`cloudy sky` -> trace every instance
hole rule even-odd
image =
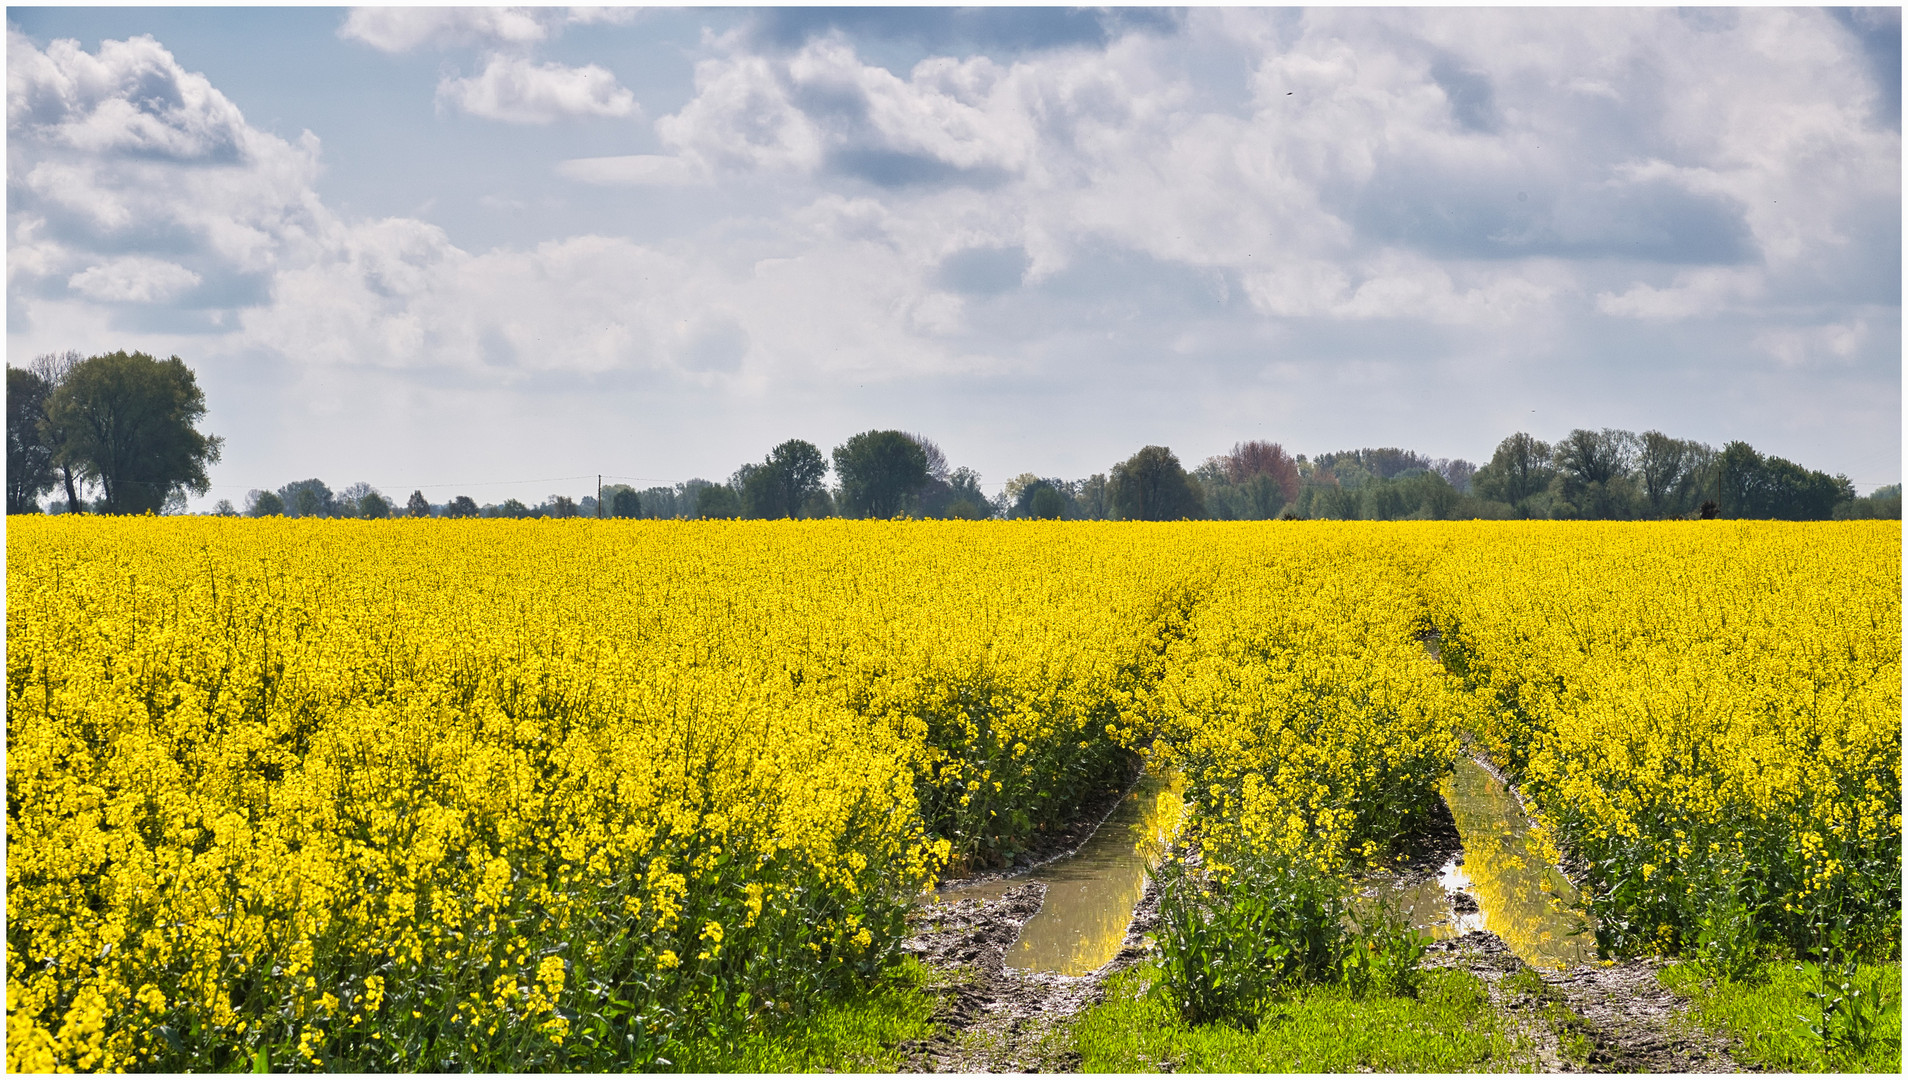
[[[590,491],[595,473],[660,481],[722,476],[791,436],[829,448],[870,427],[922,431],[993,486],[1023,471],[1071,478],[1102,470],[1147,443],[1170,445],[1189,466],[1246,438],[1277,440],[1298,453],[1387,444],[1482,462],[1505,434],[1609,426],[1753,445],[1872,487],[1901,480],[1901,31],[1897,9],[1235,9],[741,10],[8,8],[8,361],[66,348],[178,354],[198,372],[226,451],[207,501],[306,477],[488,501]]]

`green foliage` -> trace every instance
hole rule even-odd
[[[1721,510],[1723,517],[1792,520],[1815,520],[1832,518],[1838,505],[1854,500],[1853,486],[1847,478],[1810,470],[1780,457],[1764,457],[1744,441],[1729,442],[1719,457]]]
[[[857,517],[890,518],[906,510],[908,499],[922,488],[929,479],[928,454],[919,441],[901,431],[863,431],[832,451],[834,467],[841,485],[843,513]]]
[[[924,517],[976,520],[992,517],[994,507],[980,487],[980,475],[970,468],[960,466],[947,475],[945,479],[931,478],[919,494],[920,511]]]
[[[1203,493],[1170,450],[1159,446],[1146,446],[1127,461],[1114,467],[1109,482],[1109,496],[1114,516],[1122,520],[1161,521],[1203,517],[1205,513]]]
[[[1894,1073],[1901,1071],[1901,971],[1899,962],[1873,965],[1842,961],[1826,964],[1771,961],[1753,967],[1739,978],[1718,977],[1702,963],[1678,964],[1661,970],[1658,978],[1670,989],[1693,1000],[1693,1019],[1707,1027],[1727,1032],[1741,1043],[1744,1062],[1780,1071]]]
[[[337,500],[330,488],[319,479],[313,478],[285,484],[277,490],[281,508],[279,512],[292,517],[329,517],[337,510]]]
[[[185,491],[203,495],[210,487],[205,467],[219,460],[222,440],[195,430],[206,411],[204,397],[191,370],[177,356],[161,361],[147,354],[118,352],[89,358],[71,367],[45,405],[49,425],[62,433],[53,449],[55,461],[65,461],[104,492],[99,509],[116,514],[158,513],[170,496]]]
[[[703,518],[734,518],[740,516],[742,509],[741,502],[734,489],[726,485],[706,485],[698,492],[695,500],[696,516]]]
[[[1162,975],[1158,965],[1148,964],[1112,977],[1103,1003],[1084,1014],[1069,1032],[1085,1072],[1149,1072],[1324,1073],[1361,1071],[1438,1073],[1527,1070],[1536,1067],[1535,1058],[1491,1007],[1484,984],[1466,971],[1428,970],[1415,997],[1358,992],[1342,984],[1301,987],[1265,1010],[1252,1027],[1189,1024],[1151,988]]]
[[[1342,967],[1344,984],[1356,995],[1377,993],[1395,997],[1414,996],[1422,986],[1425,973],[1419,966],[1430,940],[1419,931],[1388,900],[1380,900],[1361,910],[1354,909],[1352,917],[1358,931]]]
[[[1481,498],[1516,506],[1547,488],[1556,472],[1551,464],[1552,450],[1550,444],[1538,440],[1526,433],[1518,432],[1502,440],[1496,449],[1491,460],[1477,472],[1472,481],[1473,491]]]
[[[1599,952],[1610,956],[1665,951],[1672,955],[1694,954],[1715,974],[1738,972],[1755,960],[1776,955],[1840,959],[1853,954],[1872,960],[1899,957],[1900,918],[1875,918],[1868,913],[1901,911],[1899,833],[1872,844],[1829,833],[1819,845],[1826,858],[1846,870],[1823,888],[1808,885],[1816,863],[1795,831],[1780,821],[1752,822],[1762,827],[1740,829],[1741,856],[1700,855],[1711,840],[1726,837],[1717,824],[1666,814],[1637,836],[1592,838],[1590,825],[1564,813],[1559,822],[1566,843],[1589,858],[1585,868],[1587,908],[1595,918]],[[1664,857],[1659,839],[1680,830],[1689,837],[1693,851],[1687,858]]]
[[[1160,922],[1154,934],[1160,956],[1155,992],[1188,1024],[1228,1023],[1250,1027],[1270,1002],[1303,985],[1337,984],[1360,996],[1370,993],[1410,996],[1420,985],[1425,939],[1392,909],[1381,904],[1362,912],[1353,909],[1348,884],[1287,857],[1239,856],[1235,864],[1206,874],[1170,859],[1156,872],[1161,888]]]
[[[1697,917],[1692,950],[1693,963],[1709,977],[1724,980],[1742,980],[1758,967],[1757,905],[1741,862],[1718,858],[1711,861],[1699,885],[1702,913]]]
[[[791,439],[775,447],[760,465],[746,467],[736,487],[747,517],[772,519],[804,516],[804,510],[810,500],[823,493],[822,483],[827,474],[828,466],[819,449],[805,440]]]
[[[672,1063],[679,1071],[721,1073],[865,1072],[897,1070],[904,1065],[896,1046],[932,1035],[934,1000],[926,990],[933,974],[915,959],[907,957],[872,983],[822,1003],[804,1015],[776,1019],[765,1015],[734,1030],[705,1035],[687,1044]]]
[[[57,478],[53,465],[53,449],[46,439],[42,424],[53,387],[50,381],[36,372],[7,366],[6,395],[7,417],[6,512],[10,514],[38,512],[38,497],[56,486]]]
[[[1836,520],[1857,519],[1885,519],[1900,520],[1902,515],[1902,485],[1895,484],[1878,488],[1866,496],[1854,499],[1836,506],[1833,516]]]

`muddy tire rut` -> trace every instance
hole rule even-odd
[[[1007,968],[1003,956],[1039,909],[1047,886],[1032,881],[991,900],[971,899],[923,906],[910,914],[910,934],[902,947],[934,971],[936,1036],[901,1046],[907,1072],[1077,1072],[1081,1063],[1065,1039],[1068,1022],[1103,999],[1106,978],[1144,960],[1150,947],[1146,937],[1157,920],[1158,894],[1149,882],[1117,957],[1094,973],[1077,977]],[[1534,970],[1489,931],[1475,931],[1432,944],[1424,965],[1466,969],[1485,983],[1493,1005],[1535,1056],[1533,1072],[1756,1072],[1735,1057],[1728,1039],[1696,1028],[1682,1017],[1687,1003],[1659,984],[1654,961],[1633,961],[1552,971]]]
[[[937,973],[935,1023],[940,1031],[931,1038],[902,1046],[908,1072],[1077,1072],[1081,1063],[1064,1038],[1068,1021],[1102,1001],[1106,978],[1143,960],[1149,947],[1145,937],[1157,919],[1157,892],[1149,881],[1118,955],[1105,966],[1087,975],[1073,976],[1008,968],[1002,958],[1019,936],[1022,926],[1039,911],[1047,886],[1033,881],[992,900],[966,900],[922,906],[910,914],[910,935],[902,947]]]
[[[1656,976],[1658,964],[1645,960],[1579,966],[1561,971],[1535,970],[1514,954],[1502,939],[1485,930],[1435,942],[1426,953],[1425,967],[1463,968],[1479,978],[1487,987],[1492,1005],[1536,1055],[1538,1072],[1732,1073],[1758,1071],[1738,1060],[1728,1039],[1690,1024],[1685,1018],[1686,1002],[1661,985]]]

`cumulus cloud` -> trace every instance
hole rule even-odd
[[[555,63],[538,64],[525,58],[491,55],[480,74],[466,78],[446,78],[437,89],[438,102],[482,118],[518,124],[544,124],[563,119],[586,117],[627,117],[638,111],[634,95],[618,84],[613,74],[593,64],[578,68]]]
[[[339,31],[340,37],[361,42],[381,51],[399,53],[427,45],[511,44],[522,45],[545,40],[564,16],[559,9],[535,8],[436,7],[366,7],[351,9]]]
[[[338,225],[311,188],[318,168],[318,140],[308,132],[294,143],[251,128],[234,105],[200,74],[187,72],[151,37],[106,42],[92,55],[71,40],[52,41],[44,51],[10,31],[8,59],[9,300],[74,292],[100,301],[153,303],[192,294],[196,303],[224,306],[259,300],[260,282],[281,266],[315,257],[330,241]]]
[[[575,182],[562,199],[670,217],[651,235],[514,235],[492,247],[458,246],[444,227],[414,218],[344,220],[317,198],[318,138],[283,139],[249,126],[234,105],[149,38],[82,48],[9,36],[9,313],[78,327],[168,304],[205,311],[233,347],[294,361],[300,371],[380,370],[392,378],[514,385],[522,380],[649,378],[744,395],[961,377],[1079,388],[1112,363],[1209,365],[1216,385],[1258,379],[1322,388],[1406,379],[1406,356],[1482,355],[1504,368],[1529,352],[1554,353],[1550,330],[1568,322],[1579,356],[1703,319],[1778,372],[1865,372],[1898,341],[1900,133],[1876,119],[1875,93],[1847,27],[1821,11],[1757,9],[1693,16],[1661,9],[1554,11],[1195,9],[1179,21],[1134,31],[1115,22],[1071,23],[1034,46],[933,55],[899,68],[838,25],[704,38],[687,101],[623,147],[581,143],[525,167]],[[583,15],[501,10],[377,14],[348,16],[343,34],[389,52],[453,45],[482,49],[478,74],[443,80],[442,106],[513,124],[639,115],[635,99],[608,71],[533,60],[534,48]],[[1423,407],[1416,390],[1395,389],[1401,415]],[[1159,374],[1169,397],[1200,380]]]
[[[697,70],[697,97],[656,126],[670,150],[712,173],[775,173],[826,186],[834,176],[884,189],[926,214],[957,186],[991,191],[1021,209],[1019,224],[990,242],[1032,252],[1036,281],[1101,242],[1174,263],[1225,268],[1249,278],[1248,292],[1266,313],[1356,318],[1423,309],[1431,317],[1494,313],[1593,288],[1600,312],[1627,318],[1675,319],[1711,316],[1777,278],[1820,280],[1856,259],[1886,267],[1889,237],[1861,227],[1899,198],[1899,134],[1871,123],[1873,89],[1848,62],[1853,42],[1821,12],[1754,10],[1706,20],[1669,11],[1511,12],[1325,10],[1285,18],[1240,11],[1194,12],[1178,36],[1126,33],[1097,48],[1065,48],[1015,59],[928,57],[902,76],[861,57],[841,32],[809,31],[791,51],[754,51],[746,34],[731,36]],[[1634,288],[1562,283],[1524,289],[1530,261],[1559,259],[1636,266]],[[1187,53],[1248,68],[1249,98],[1216,108]],[[1448,294],[1431,272],[1401,276],[1369,270],[1379,260],[1405,258],[1470,264],[1471,284]],[[663,170],[629,164],[632,180]]]
[[[170,300],[202,282],[201,275],[175,263],[143,256],[130,256],[110,260],[74,274],[67,282],[71,288],[93,299],[105,302],[153,303]]]
[[[1839,365],[1848,363],[1860,354],[1870,337],[1870,327],[1864,318],[1818,326],[1795,328],[1769,328],[1758,331],[1753,338],[1754,346],[1786,368],[1805,368],[1823,365]]]

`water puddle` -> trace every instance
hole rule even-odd
[[[1365,904],[1384,898],[1431,938],[1443,939],[1481,928],[1498,934],[1522,960],[1536,967],[1555,969],[1596,959],[1594,936],[1580,911],[1574,886],[1540,852],[1518,799],[1497,777],[1470,757],[1461,757],[1441,788],[1463,844],[1463,854],[1447,863],[1438,877],[1408,887],[1379,882],[1365,890]],[[1081,976],[1102,967],[1118,953],[1150,868],[1171,844],[1184,816],[1183,780],[1165,781],[1150,774],[1142,777],[1077,853],[1006,879],[940,889],[930,899],[936,903],[972,899],[991,900],[1032,881],[1048,884],[1043,905],[1004,956],[1008,967]]]
[[[1005,952],[1007,967],[1084,976],[1109,962],[1119,951],[1134,910],[1143,893],[1148,870],[1169,847],[1183,819],[1183,780],[1164,780],[1148,773],[1131,789],[1085,844],[1074,854],[1004,880],[948,887],[935,893],[933,902],[994,898],[1030,882],[1045,882],[1048,888],[1040,911],[1024,925],[1020,938]]]
[[[1437,939],[1480,928],[1496,933],[1522,960],[1536,967],[1555,969],[1596,959],[1595,938],[1584,915],[1576,909],[1576,889],[1539,850],[1517,797],[1490,771],[1467,756],[1459,758],[1454,775],[1445,779],[1441,792],[1454,817],[1463,847],[1463,855],[1446,864],[1438,879],[1409,887],[1381,887],[1375,891],[1388,896],[1419,928]]]

